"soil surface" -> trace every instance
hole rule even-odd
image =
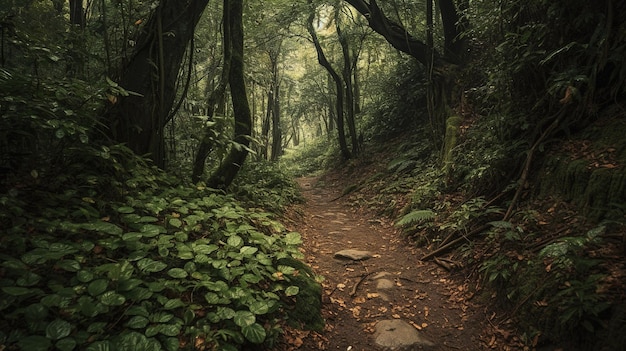
[[[317,275],[323,276],[323,315],[327,324],[323,332],[287,330],[283,346],[285,350],[350,350],[355,351],[401,349],[401,347],[380,346],[374,333],[378,322],[392,320],[402,320],[413,326],[425,342],[404,348],[414,350],[518,350],[518,338],[495,321],[504,319],[483,302],[489,299],[475,297],[475,282],[468,281],[462,271],[451,272],[432,262],[423,262],[418,259],[424,252],[401,236],[390,221],[362,210],[355,210],[341,194],[343,180],[330,177],[308,177],[298,179],[306,202],[299,211],[301,217],[293,221],[289,229],[301,233],[304,241],[303,250],[307,262]],[[335,258],[335,253],[345,249],[368,251],[372,258],[361,260]]]

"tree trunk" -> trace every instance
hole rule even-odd
[[[355,101],[352,80],[352,70],[353,64],[351,60],[350,50],[348,40],[341,28],[339,18],[339,8],[336,8],[335,21],[337,33],[342,50],[344,64],[342,74],[345,87],[346,109],[346,120],[351,139],[352,149],[352,155],[356,157],[359,153],[359,145],[356,131],[355,118]]]
[[[375,0],[371,0],[369,4],[363,0],[345,0],[351,5],[368,20],[370,28],[381,35],[395,48],[410,55],[419,61],[422,65],[427,66],[430,58],[428,46],[408,33],[405,28],[387,18],[377,4]],[[437,66],[445,64],[442,56],[437,52],[432,53]]]
[[[225,97],[230,69],[231,59],[231,37],[228,11],[227,0],[224,0],[223,13],[223,58],[224,64],[218,85],[211,93],[207,101],[207,115],[209,124],[205,128],[204,134],[200,142],[194,161],[192,175],[192,182],[198,182],[202,177],[205,169],[206,159],[213,149],[213,125],[211,125],[216,109],[224,113],[225,107]]]
[[[347,161],[351,156],[347,145],[344,127],[344,114],[343,83],[340,77],[327,59],[324,53],[314,28],[313,25],[313,21],[315,17],[315,12],[312,8],[307,23],[307,28],[313,40],[317,53],[319,64],[325,68],[332,78],[335,84],[336,94],[337,99],[336,101],[335,108],[337,116],[336,125],[337,123],[338,139],[342,158]]]
[[[164,168],[165,161],[163,128],[172,117],[170,113],[176,97],[176,83],[185,52],[193,36],[195,27],[209,0],[162,0],[147,22],[145,29],[137,41],[136,50],[124,68],[120,86],[134,94],[119,97],[118,102],[109,112],[107,116],[112,136],[116,141],[124,143],[140,156],[148,154],[158,167]]]
[[[235,140],[236,146],[232,147],[229,153],[224,161],[218,169],[212,176],[208,183],[209,187],[227,189],[236,176],[245,161],[248,154],[248,150],[252,128],[252,119],[248,102],[244,77],[243,42],[243,25],[242,21],[243,5],[243,0],[227,0],[229,9],[231,39],[232,51],[231,64],[229,76],[229,82],[235,121]]]
[[[280,50],[280,43],[277,48],[271,49],[269,53],[271,65],[272,77],[272,82],[271,87],[273,100],[268,103],[268,107],[271,106],[271,113],[272,142],[270,160],[275,162],[282,153],[282,133],[280,121],[281,117],[280,100],[280,79],[278,65]]]

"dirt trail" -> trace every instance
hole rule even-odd
[[[374,334],[375,326],[381,320],[404,320],[419,331],[420,336],[432,342],[434,346],[411,346],[415,350],[458,350],[509,349],[499,343],[498,329],[489,323],[494,314],[474,303],[467,283],[460,277],[455,277],[434,263],[418,261],[421,252],[400,236],[389,221],[353,210],[340,196],[340,189],[329,180],[321,181],[316,177],[297,179],[307,200],[302,209],[303,217],[292,229],[301,233],[304,241],[303,247],[307,262],[317,274],[323,276],[323,313],[327,323],[323,333],[298,333],[286,336],[293,350],[386,350],[377,344]],[[372,253],[372,258],[360,261],[335,259],[333,254],[344,249],[366,250]],[[381,287],[374,278],[381,277],[384,273],[389,286]]]

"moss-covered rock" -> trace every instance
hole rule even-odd
[[[626,122],[618,119],[605,120],[589,128],[584,132],[563,143],[551,154],[547,158],[540,176],[540,182],[541,194],[546,196],[555,193],[579,206],[582,212],[591,220],[614,219],[623,219],[626,208],[626,170]]]

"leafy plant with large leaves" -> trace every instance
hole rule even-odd
[[[91,100],[102,100],[109,89],[120,89],[111,82],[93,91],[80,82],[69,81],[55,82],[40,80],[37,86],[31,76],[2,70],[0,84],[10,93],[2,98],[2,147],[8,149],[0,191],[0,225],[3,229],[0,247],[0,345],[23,350],[161,350],[203,348],[236,349],[245,344],[271,344],[279,334],[283,323],[320,328],[323,323],[319,314],[320,290],[312,273],[299,261],[300,235],[286,230],[270,213],[257,209],[247,209],[234,197],[205,187],[188,185],[160,171],[122,145],[106,145],[94,141],[95,129]]]

